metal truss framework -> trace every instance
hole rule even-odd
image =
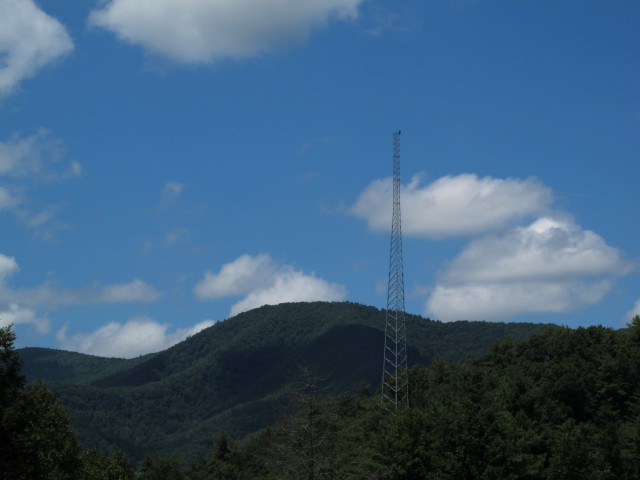
[[[385,331],[384,357],[382,378],[381,405],[390,412],[396,412],[400,405],[407,404],[409,400],[408,387],[408,374],[405,319],[404,284],[402,246],[400,191],[401,187],[400,178],[400,131],[393,133],[393,205],[387,303]]]

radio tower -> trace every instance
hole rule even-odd
[[[402,243],[401,222],[400,191],[401,187],[400,178],[400,131],[393,134],[393,205],[387,304],[386,314],[385,337],[381,400],[382,406],[394,414],[401,404],[409,405],[408,388],[407,355],[405,329],[405,312]]]

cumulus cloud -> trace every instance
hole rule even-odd
[[[18,265],[14,257],[10,257],[0,254],[0,286],[2,285],[7,277],[18,270]]]
[[[0,97],[9,94],[23,79],[34,76],[41,68],[72,51],[74,47],[71,38],[62,24],[44,12],[31,0],[2,0],[0,6]]]
[[[426,314],[445,320],[499,320],[523,313],[538,312],[567,312],[598,303],[610,289],[614,278],[629,273],[630,267],[621,258],[620,251],[607,245],[603,239],[593,232],[582,229],[567,218],[543,217],[524,227],[518,227],[505,234],[488,236],[472,241],[442,272],[438,283],[426,303]]]
[[[438,284],[426,304],[425,315],[445,321],[469,320],[501,321],[520,314],[549,312],[556,313],[564,313],[598,303],[611,288],[611,281],[604,280],[591,283],[577,279],[573,281],[525,282],[510,284],[467,284],[451,286]]]
[[[279,270],[272,278],[271,285],[253,291],[242,300],[233,305],[230,312],[232,316],[245,311],[265,305],[274,305],[287,302],[324,301],[336,301],[343,300],[346,295],[345,287],[336,283],[330,283],[317,277],[313,274],[307,275],[300,271],[296,271],[288,266]]]
[[[67,338],[66,327],[60,330],[57,334],[58,341],[62,349],[106,357],[114,357],[129,358],[166,349],[192,335],[213,325],[213,321],[207,320],[190,327],[176,330],[172,333],[167,333],[168,325],[159,323],[148,317],[136,317],[123,324],[116,321],[103,326],[91,333],[78,333]]]
[[[260,254],[256,256],[245,254],[233,261],[223,265],[217,274],[207,271],[203,280],[195,286],[195,293],[198,298],[210,300],[223,297],[246,294],[254,290],[268,287],[272,282],[273,276],[277,267],[268,254]]]
[[[38,333],[44,334],[48,332],[50,328],[49,318],[37,316],[35,312],[27,308],[22,307],[17,304],[10,304],[4,309],[0,311],[0,326],[4,327],[9,325],[28,324],[32,325]]]
[[[635,303],[633,308],[629,311],[626,313],[625,317],[627,320],[627,322],[630,322],[636,315],[640,316],[640,299],[638,299]]]
[[[120,39],[142,46],[149,51],[169,58],[180,63],[208,63],[227,58],[246,58],[284,46],[303,42],[312,31],[323,26],[331,19],[343,20],[356,17],[358,7],[364,0],[191,0],[111,0],[102,8],[90,13],[89,24],[114,32]]]
[[[408,185],[403,186],[401,192],[403,234],[436,238],[450,236],[473,235],[499,228],[526,217],[544,212],[552,201],[551,190],[536,179],[500,179],[488,177],[480,178],[473,174],[462,174],[455,176],[445,176],[426,186],[421,186],[421,176],[415,176]],[[366,220],[372,230],[384,231],[390,229],[392,212],[392,178],[372,182],[362,193],[350,209],[350,213]]]
[[[314,273],[309,274],[299,271],[288,265],[278,266],[267,253],[254,256],[245,254],[234,261],[223,265],[217,274],[206,272],[203,280],[197,284],[194,290],[199,299],[214,299],[229,296],[246,295],[243,299],[232,306],[230,314],[235,315],[241,312],[267,304],[272,305],[288,302],[309,301],[336,301],[344,299],[346,295],[346,290],[344,286],[317,278]]]
[[[568,219],[556,219],[544,217],[525,227],[518,227],[510,234],[500,237],[489,237],[473,241],[449,266],[443,280],[450,282],[511,282],[525,280],[576,278],[606,276],[626,271],[627,267],[621,262],[619,250],[607,245],[603,239],[592,231],[582,230]]]

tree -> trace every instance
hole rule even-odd
[[[237,450],[237,443],[223,431],[220,431],[214,439],[212,456],[208,459],[202,458],[192,464],[185,474],[189,480],[235,480],[241,478],[240,456]]]
[[[322,480],[348,478],[381,478],[382,465],[378,463],[375,448],[376,429],[380,426],[381,413],[377,401],[374,406],[365,398],[356,399],[349,394],[337,398],[326,395],[320,378],[309,368],[303,367],[298,386],[292,393],[292,401],[288,410],[278,424],[262,433],[250,449],[250,455],[260,460],[264,468],[264,478],[307,480]]]
[[[20,360],[14,349],[15,336],[11,326],[0,328],[0,463],[2,467],[0,478],[8,480],[48,479],[57,480],[81,478],[80,441],[77,436],[69,427],[68,417],[63,407],[56,402],[55,395],[39,381],[25,389],[25,381],[20,372]]]
[[[332,449],[335,445],[335,435],[337,427],[335,415],[331,409],[320,397],[320,380],[309,368],[303,367],[301,384],[293,393],[293,401],[292,412],[288,413],[276,428],[271,431],[271,450],[273,454],[272,458],[268,459],[269,469],[282,479],[302,479],[313,480],[325,478],[331,478],[333,469],[332,461],[333,453]]]
[[[20,360],[14,349],[14,343],[16,338],[11,325],[4,327],[0,327],[0,464],[4,465],[10,460],[13,454],[11,447],[11,439],[7,430],[4,425],[4,418],[6,409],[12,404],[18,396],[20,392],[24,387],[25,378],[20,373]]]
[[[68,426],[69,421],[65,409],[56,402],[54,393],[38,382],[23,390],[15,402],[3,410],[2,427],[9,440],[7,445],[12,457],[5,459],[5,472],[10,472],[6,478],[19,479],[77,479],[81,476],[80,442],[77,436]]]
[[[145,456],[140,463],[140,471],[137,478],[139,480],[184,480],[184,475],[182,471],[182,460],[176,456],[159,458],[157,455],[152,456]]]
[[[20,359],[14,348],[14,344],[16,336],[12,329],[12,325],[5,327],[0,327],[0,408],[3,408],[12,403],[19,392],[23,389],[25,382],[25,377],[20,373],[21,367]]]
[[[82,453],[83,473],[84,480],[133,480],[135,476],[134,472],[125,454],[120,451],[109,457],[104,451],[93,448],[87,450]]]
[[[212,480],[234,480],[238,478],[240,474],[238,464],[238,455],[236,442],[221,430],[214,440],[212,457],[210,460],[210,465],[212,473]]]

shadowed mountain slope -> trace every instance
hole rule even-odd
[[[161,454],[179,453],[187,460],[208,452],[213,438],[221,428],[238,438],[271,424],[280,414],[288,385],[298,377],[302,365],[312,367],[336,393],[356,389],[363,381],[376,389],[381,375],[385,312],[376,308],[345,302],[311,302],[266,306],[240,314],[217,324],[164,351],[129,360],[103,358],[63,351],[31,348],[19,350],[24,363],[23,371],[30,382],[40,377],[52,388],[69,413],[72,425],[79,433],[86,446],[94,446],[110,451],[121,448],[132,460],[153,452]],[[406,319],[409,364],[428,364],[435,356],[462,362],[469,354],[482,356],[495,341],[509,337],[518,342],[541,330],[543,325],[476,322],[442,323],[409,314]]]

